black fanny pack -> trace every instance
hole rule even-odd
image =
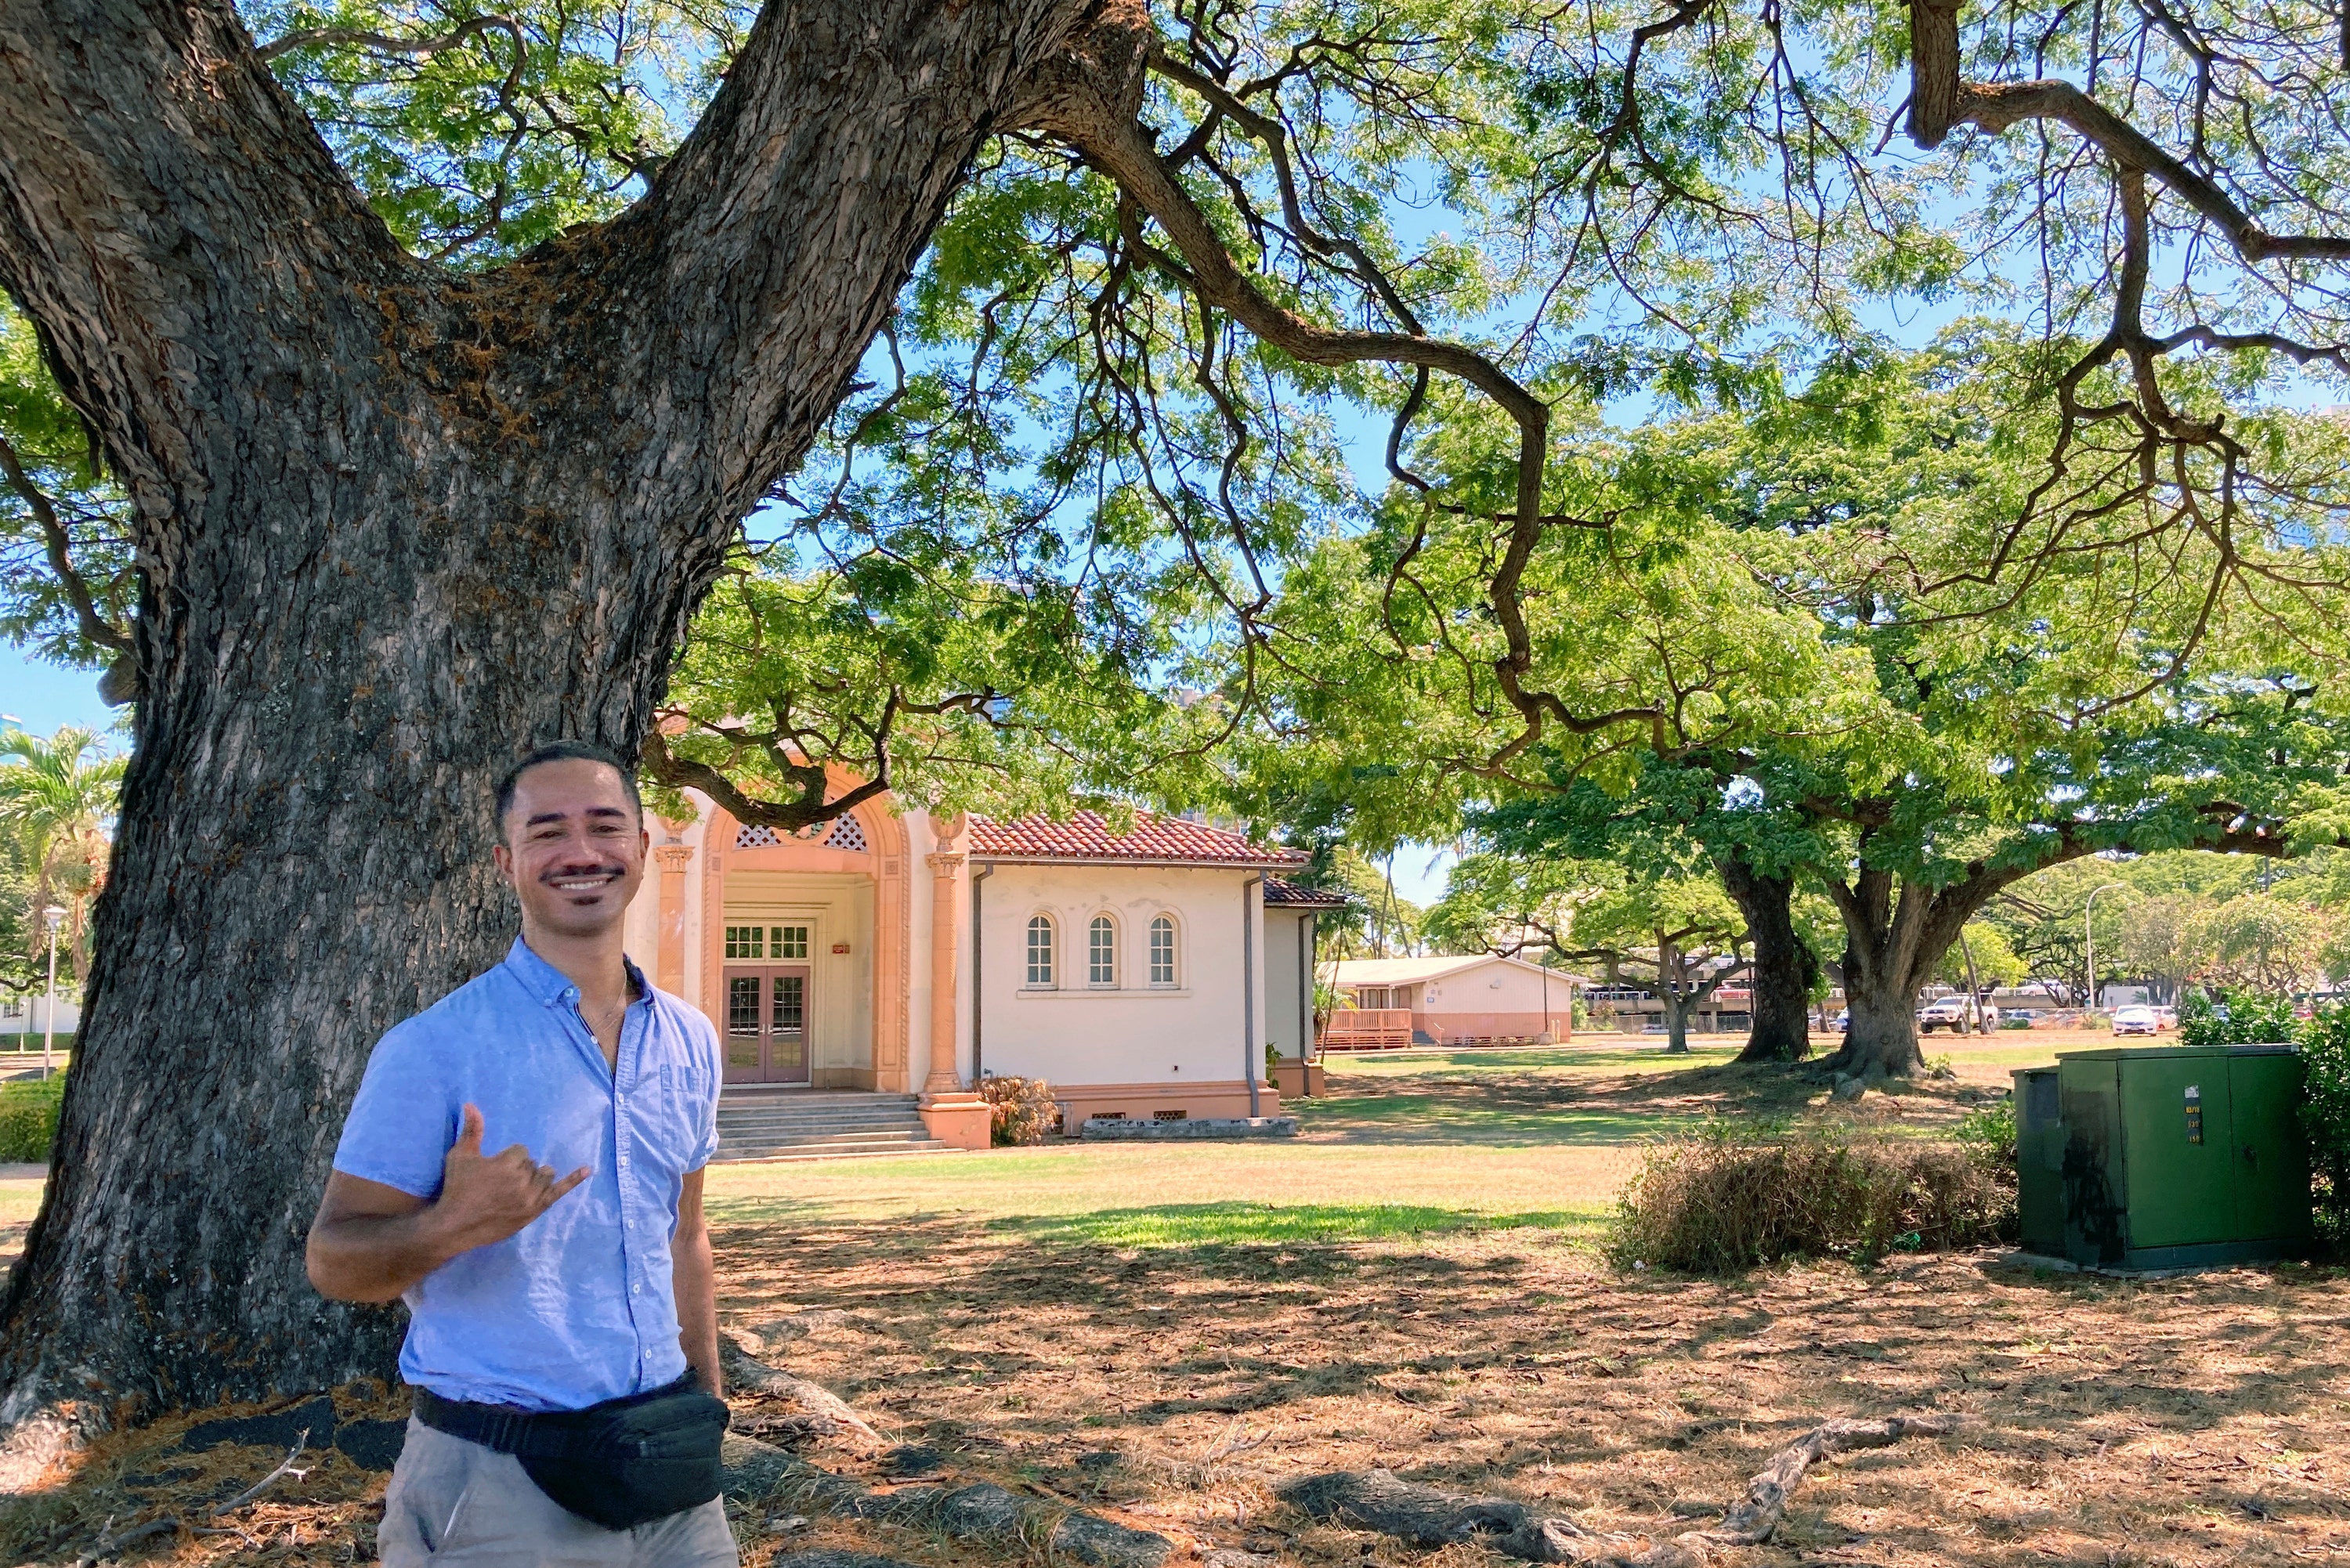
[[[448,1400],[424,1388],[414,1389],[414,1414],[426,1427],[514,1457],[545,1494],[571,1512],[608,1530],[625,1531],[698,1506],[718,1496],[722,1488],[721,1444],[730,1418],[725,1403],[702,1389],[691,1372],[670,1386],[572,1411],[525,1413],[498,1407]]]

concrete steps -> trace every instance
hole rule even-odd
[[[920,1116],[915,1096],[737,1087],[722,1097],[718,1114],[720,1148],[712,1163],[771,1162],[902,1157],[954,1151],[931,1136]]]

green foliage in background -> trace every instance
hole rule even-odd
[[[2301,1044],[2305,1071],[2302,1119],[2312,1163],[2315,1218],[2319,1236],[2338,1248],[2350,1244],[2350,1005],[2322,1008],[2303,1027]]]
[[[2002,1176],[2011,1184],[2016,1180],[2018,1168],[2017,1121],[2014,1103],[2011,1097],[1972,1108],[1961,1116],[1952,1135],[1970,1158],[1985,1170]]]
[[[2189,995],[2179,1005],[2180,1044],[2193,1047],[2252,1044],[2293,1044],[2300,1037],[2302,1023],[2294,1015],[2294,1002],[2289,995],[2247,992],[2223,988],[2216,996],[2199,992]]]
[[[36,1080],[0,1085],[0,1163],[46,1162],[50,1157],[65,1083],[65,1074],[57,1073],[46,1081]]]

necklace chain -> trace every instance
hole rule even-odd
[[[590,1022],[591,1033],[600,1040],[605,1028],[616,1024],[624,1015],[630,1000],[625,993],[617,1005],[604,1012],[601,1023]]]

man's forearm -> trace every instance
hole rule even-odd
[[[306,1253],[307,1272],[314,1287],[330,1299],[377,1303],[396,1299],[467,1247],[436,1205],[428,1205],[412,1213],[400,1215],[353,1215],[321,1220],[310,1231]]]
[[[714,1290],[714,1263],[707,1230],[696,1228],[691,1233],[680,1235],[673,1245],[672,1261],[676,1302],[681,1327],[681,1348],[704,1387],[713,1394],[723,1395],[723,1387],[719,1361]]]

